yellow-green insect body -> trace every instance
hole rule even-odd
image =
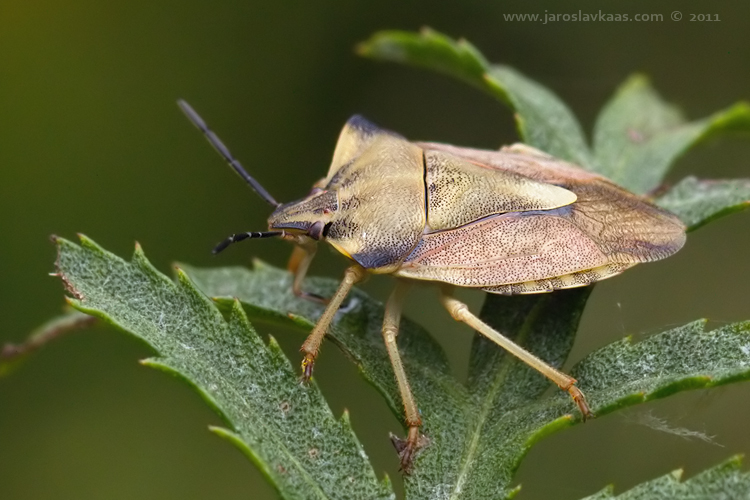
[[[233,234],[213,250],[217,253],[233,242],[249,238],[283,237],[296,245],[288,266],[294,277],[292,292],[328,304],[303,346],[303,379],[309,379],[324,335],[350,289],[368,274],[392,274],[400,279],[386,304],[382,333],[404,406],[408,437],[394,440],[404,472],[411,469],[416,452],[424,443],[419,434],[421,419],[396,343],[403,301],[410,281],[417,280],[439,283],[441,303],[455,320],[462,321],[550,379],[573,398],[584,418],[593,416],[575,380],[512,342],[469,311],[467,306],[452,296],[452,286],[468,287],[501,294],[537,293],[587,285],[618,274],[639,263],[662,259],[678,251],[685,243],[685,227],[677,217],[598,175],[519,143],[495,152],[434,143],[411,142],[397,134],[382,129],[355,115],[341,131],[328,174],[302,199],[281,205],[252,178],[187,103],[179,102],[183,110],[235,170],[274,210],[268,220],[269,231]],[[301,285],[320,241],[326,241],[351,261],[335,294],[329,300],[304,292]]]
[[[307,198],[280,206],[269,218],[269,229],[307,234],[311,228],[322,228],[319,234],[313,233],[314,240],[323,239],[368,271],[481,289],[494,293],[533,293],[585,285],[617,274],[638,263],[660,259],[675,253],[685,242],[685,228],[677,217],[596,175],[521,144],[493,152],[431,143],[413,143],[396,134],[378,128],[360,117],[354,117],[346,124],[340,136],[329,172]]]

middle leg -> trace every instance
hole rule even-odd
[[[409,474],[416,453],[420,447],[420,438],[419,429],[422,423],[419,415],[418,408],[410,387],[397,346],[397,339],[403,304],[406,294],[410,286],[409,282],[399,281],[386,303],[382,333],[386,348],[395,376],[404,407],[405,422],[408,427],[408,433],[406,439],[401,439],[391,434],[391,439],[399,455],[401,468],[405,473]]]

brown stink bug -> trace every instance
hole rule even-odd
[[[400,279],[386,304],[382,333],[403,401],[408,434],[404,440],[395,440],[403,470],[408,472],[419,444],[421,419],[405,373],[396,344],[403,300],[410,280],[430,281],[440,286],[440,300],[452,317],[472,327],[535,369],[569,393],[585,418],[592,416],[582,392],[575,385],[575,380],[528,352],[479,319],[450,293],[454,286],[474,288],[497,294],[530,294],[582,286],[614,276],[639,263],[660,260],[677,252],[685,242],[685,226],[677,217],[603,177],[519,143],[494,152],[435,143],[411,142],[356,115],[347,122],[339,137],[327,176],[316,183],[305,198],[280,205],[253,179],[188,104],[180,100],[179,106],[241,177],[275,209],[268,219],[269,231],[234,234],[214,249],[217,253],[232,243],[249,238],[280,237],[296,244],[289,267],[294,276],[293,291],[296,295],[326,302],[327,307],[301,348],[303,379],[309,379],[325,332],[352,286],[369,274],[392,274]],[[300,288],[319,241],[326,241],[351,261],[335,294],[328,300],[306,293]]]

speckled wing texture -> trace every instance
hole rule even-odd
[[[547,292],[555,289],[583,286],[617,274],[638,263],[662,259],[678,251],[685,242],[685,227],[676,216],[623,189],[602,177],[523,145],[516,145],[497,151],[478,150],[431,143],[417,143],[425,150],[441,151],[487,167],[527,177],[532,180],[564,188],[576,195],[576,203],[549,210],[518,211],[489,216],[457,228],[426,234],[395,274],[410,278],[445,282],[459,286],[480,288],[493,293],[511,294]]]
[[[490,215],[502,213],[552,209],[569,205],[576,201],[576,195],[567,189],[545,182],[541,182],[505,169],[492,168],[479,163],[475,163],[446,152],[433,150],[425,150],[425,182],[428,202],[427,209],[428,232],[456,228]]]

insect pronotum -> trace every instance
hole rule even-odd
[[[440,301],[453,318],[472,327],[567,391],[585,418],[593,416],[575,380],[519,346],[472,314],[467,306],[452,296],[453,287],[469,287],[497,294],[530,294],[582,286],[614,276],[637,264],[661,259],[676,253],[685,243],[685,227],[677,217],[602,177],[520,143],[492,151],[423,142],[410,142],[398,134],[379,128],[358,115],[351,118],[341,131],[328,172],[303,199],[283,204],[277,202],[242,166],[187,102],[179,101],[179,106],[230,165],[274,209],[268,220],[269,231],[234,234],[214,248],[216,254],[232,243],[250,238],[279,237],[296,244],[288,266],[293,275],[293,294],[328,304],[301,349],[303,379],[309,380],[322,341],[335,314],[353,286],[370,274],[391,274],[400,278],[386,304],[382,333],[404,405],[407,437],[393,440],[404,471],[409,472],[420,444],[421,418],[402,364],[396,342],[402,307],[410,280],[432,281],[440,287]],[[305,292],[301,287],[319,241],[326,241],[351,261],[337,290],[328,300]]]

